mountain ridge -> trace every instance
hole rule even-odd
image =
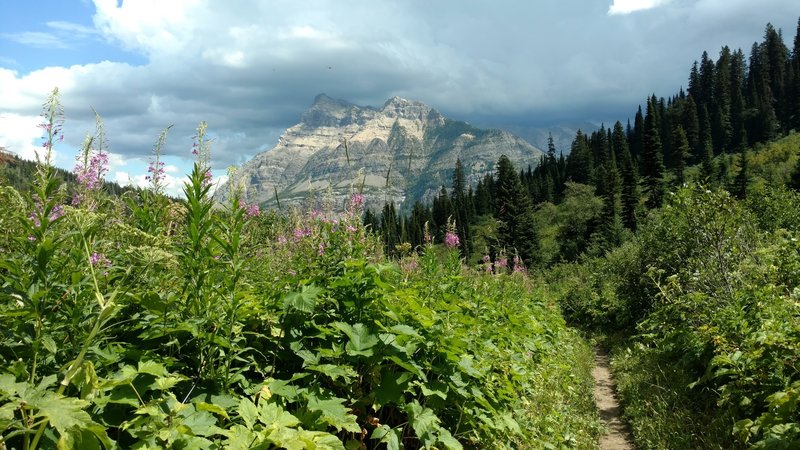
[[[339,209],[353,191],[364,192],[369,207],[381,207],[385,201],[393,201],[405,208],[417,200],[430,201],[442,185],[449,186],[456,159],[460,158],[469,182],[473,184],[492,171],[499,156],[505,154],[514,162],[535,165],[543,152],[521,138],[499,129],[480,129],[465,122],[447,118],[435,109],[420,101],[406,99],[396,96],[389,99],[380,107],[361,106],[320,93],[297,124],[286,129],[272,149],[259,153],[235,172],[230,182],[238,185],[249,202],[271,205],[276,203],[276,195],[281,204],[303,204],[310,198],[318,199],[329,197]],[[223,200],[229,191],[227,187],[218,188],[217,200]]]

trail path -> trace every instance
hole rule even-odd
[[[595,358],[595,366],[592,372],[595,383],[594,396],[601,420],[607,428],[607,433],[600,438],[599,444],[600,450],[634,450],[633,441],[626,425],[621,418],[621,409],[616,397],[615,387],[609,366],[609,358],[605,351],[598,349]]]

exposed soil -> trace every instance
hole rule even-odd
[[[609,358],[606,352],[598,349],[595,358],[595,366],[592,372],[595,383],[594,395],[600,418],[608,431],[600,439],[599,444],[600,450],[634,450],[633,440],[627,426],[620,416],[622,412],[616,396],[616,392],[609,365]]]

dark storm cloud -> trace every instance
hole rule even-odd
[[[175,123],[165,153],[187,156],[194,128],[200,120],[206,120],[215,139],[213,146],[218,167],[240,163],[255,153],[270,148],[284,129],[296,123],[318,92],[359,104],[380,105],[394,94],[423,101],[455,118],[484,124],[626,119],[650,92],[666,97],[685,85],[690,65],[706,49],[714,58],[723,44],[748,51],[753,41],[760,40],[767,21],[783,29],[787,44],[793,38],[799,9],[793,0],[752,2],[741,0],[674,0],[657,7],[624,15],[609,15],[610,1],[564,0],[557,2],[353,2],[228,2],[223,9],[217,2],[173,2],[161,10],[126,2],[119,8],[114,0],[97,0],[96,29],[109,41],[145,56],[149,62],[139,67],[115,62],[73,67],[52,80],[64,79],[64,100],[78,129],[92,129],[91,105],[104,116],[114,152],[129,156],[146,157],[161,129]],[[46,69],[36,83],[16,75],[17,87],[31,99],[2,106],[4,110],[33,115],[48,87]]]

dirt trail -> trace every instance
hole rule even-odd
[[[599,444],[600,450],[634,450],[633,441],[626,425],[621,418],[621,409],[616,397],[615,387],[609,366],[609,358],[606,352],[598,349],[595,358],[595,366],[592,372],[595,383],[594,396],[601,420],[607,428],[607,433],[600,438]]]

